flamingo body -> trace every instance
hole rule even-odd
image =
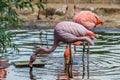
[[[65,21],[63,22],[58,23],[54,29],[54,43],[52,47],[50,48],[45,48],[41,47],[37,48],[33,55],[30,57],[30,61],[29,66],[32,67],[32,64],[35,60],[38,53],[44,52],[49,53],[55,50],[56,49],[59,42],[72,43],[76,42],[77,41],[85,41],[91,44],[92,45],[95,43],[91,40],[97,36],[92,32],[89,30],[88,30],[83,26],[79,24],[74,22]]]
[[[103,23],[103,21],[94,13],[90,11],[80,11],[80,12],[76,14],[73,18],[73,21],[82,25],[88,29],[92,30],[90,29],[92,29],[97,25],[101,23]]]
[[[88,30],[83,26],[77,23],[65,21],[63,22],[61,22],[57,24],[54,30],[55,32],[55,36],[58,37],[58,40],[66,43],[72,43],[77,41],[81,41],[77,38],[82,37],[86,37],[87,39],[87,36],[91,37],[95,37],[96,35],[92,32]],[[93,41],[87,41],[91,44],[94,44]]]

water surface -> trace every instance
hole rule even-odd
[[[94,40],[95,44],[96,45],[90,46],[90,79],[110,80],[120,80],[120,30],[117,30],[107,29],[98,28],[94,30],[98,35],[100,37],[96,40]],[[56,80],[60,71],[64,69],[64,63],[63,54],[65,49],[65,45],[64,43],[60,43],[55,51],[50,54],[49,56],[43,57],[38,57],[37,60],[45,60],[46,62],[50,62],[52,63],[44,66],[46,67],[40,68],[34,68],[32,73],[29,73],[29,68],[17,68],[12,65],[7,69],[7,75],[5,80],[45,80]],[[9,58],[11,62],[13,61],[29,60],[30,55],[32,54],[35,49],[35,46],[39,45],[45,47],[51,47],[53,42],[53,29],[50,29],[46,30],[40,30],[42,31],[36,30],[32,31],[28,30],[12,30],[12,31],[17,33],[16,37],[13,38],[15,44],[17,44],[20,51],[20,53],[18,54],[10,54]],[[82,64],[81,60],[82,52],[82,44],[81,46],[77,46],[77,51],[75,55],[74,52],[73,47],[72,45],[72,50],[74,62],[73,69],[74,73],[80,73],[76,76],[73,77],[80,78],[81,78],[82,70]],[[42,32],[42,39],[40,39],[40,37],[39,33]],[[50,45],[45,45],[48,43]],[[46,33],[47,35],[47,40],[46,37]],[[85,59],[86,61],[86,58]]]

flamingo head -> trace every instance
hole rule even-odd
[[[96,22],[95,20],[96,24],[96,25],[101,24],[103,24],[103,20],[101,20],[96,14],[95,16]]]

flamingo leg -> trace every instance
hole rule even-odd
[[[76,50],[76,45],[74,45],[74,53],[73,58],[75,58]]]
[[[69,78],[73,78],[72,72],[72,68],[73,62],[71,50],[71,44],[69,44],[70,48],[69,47],[70,54],[69,61],[68,70],[69,68],[68,72],[69,74],[68,73],[69,77]]]
[[[67,21],[67,17],[68,7],[68,0],[66,0],[66,10],[65,15]]]
[[[88,77],[87,78],[89,79],[89,43],[86,44],[88,45],[87,52],[87,75]]]
[[[37,20],[41,20],[40,16],[39,18],[40,11],[40,7],[39,9],[37,17]],[[42,2],[42,0],[39,0],[39,2]]]
[[[45,17],[47,18],[48,17],[47,10],[47,5],[48,7],[47,2],[47,0],[46,1],[46,12]]]
[[[35,78],[32,71],[29,72],[30,80],[35,80]]]
[[[74,51],[76,55],[76,45],[74,45]]]
[[[69,49],[70,47],[67,43],[66,48],[66,49],[64,53],[64,65],[65,65],[64,69],[65,73],[69,74],[68,73],[68,67],[70,54]]]
[[[64,68],[65,73],[68,73],[68,70],[69,58],[70,57],[66,56],[64,58],[64,63],[65,61],[64,66],[65,64],[65,70]]]
[[[83,42],[83,49],[82,60],[83,68],[83,72],[82,79],[84,79],[85,73],[85,63],[84,59],[85,47],[85,42]]]
[[[76,4],[75,0],[73,0],[74,2],[74,14],[75,16],[76,8]]]

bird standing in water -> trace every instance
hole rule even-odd
[[[42,52],[49,53],[54,51],[57,47],[58,43],[62,41],[63,42],[70,44],[77,41],[85,41],[92,45],[95,43],[92,41],[96,36],[94,33],[88,30],[83,26],[77,23],[68,21],[63,21],[65,22],[61,22],[56,25],[54,29],[54,43],[52,47],[50,48],[45,48],[41,47],[37,48],[33,55],[31,55],[29,64],[30,68],[31,72],[32,71],[33,63],[36,59],[37,54],[41,53]]]
[[[101,23],[103,23],[103,21],[94,13],[90,11],[80,11],[79,13],[74,15],[73,20],[73,21],[82,25],[87,29],[90,30],[94,28],[95,27],[97,27],[95,26]],[[65,71],[68,71],[68,64],[71,64],[69,62],[70,56],[70,52],[71,54],[70,49],[71,49],[68,43],[66,46],[66,49],[64,53],[64,60],[65,64],[64,62],[65,66]],[[74,44],[74,50],[76,53],[76,45],[80,45],[80,41],[72,43]],[[82,59],[84,63],[84,58],[83,60],[84,56],[84,50],[86,49],[83,49],[83,55]],[[89,60],[89,54],[87,54],[88,58],[87,56],[87,60]],[[88,62],[87,67],[89,69],[89,61],[86,62]],[[84,46],[83,44],[83,48],[85,48],[85,44],[83,42]],[[88,49],[87,48],[87,53],[89,53],[89,49]],[[76,7],[75,3],[74,1],[74,4]],[[83,68],[85,69],[84,66]],[[89,75],[89,70],[88,72]],[[89,48],[89,45],[88,47]]]
[[[104,22],[94,13],[90,11],[80,11],[80,12],[74,15],[73,20],[73,21],[82,25],[87,29],[90,30],[94,28],[95,27],[97,27],[95,26]],[[64,58],[67,59],[66,61],[65,59],[65,63],[66,65],[68,61],[67,61],[69,56],[68,53],[70,53],[69,50],[68,44],[64,53]],[[77,42],[73,43],[75,46],[74,47],[74,51],[76,51],[76,44],[77,45],[80,45],[80,42]],[[74,0],[74,5],[76,10],[76,5]],[[66,0],[66,2],[67,2],[67,1]],[[74,27],[74,26],[73,25],[73,27]],[[67,55],[66,56],[66,54],[67,54]]]
[[[95,27],[97,27],[95,26],[104,22],[94,13],[90,11],[80,11],[79,13],[75,14],[74,18],[73,16],[73,21],[82,25],[87,29],[91,30],[92,29]]]
[[[91,30],[95,27],[96,27],[96,25],[103,23],[103,19],[102,21],[96,14],[91,11],[80,11],[80,12],[74,15],[73,20],[73,21],[82,25],[86,28],[86,29]],[[88,80],[89,78],[89,45],[88,43],[87,54],[87,70]],[[85,45],[83,42],[83,54],[82,58],[83,64],[83,79],[84,77],[85,71],[84,58],[83,60],[84,57]]]

